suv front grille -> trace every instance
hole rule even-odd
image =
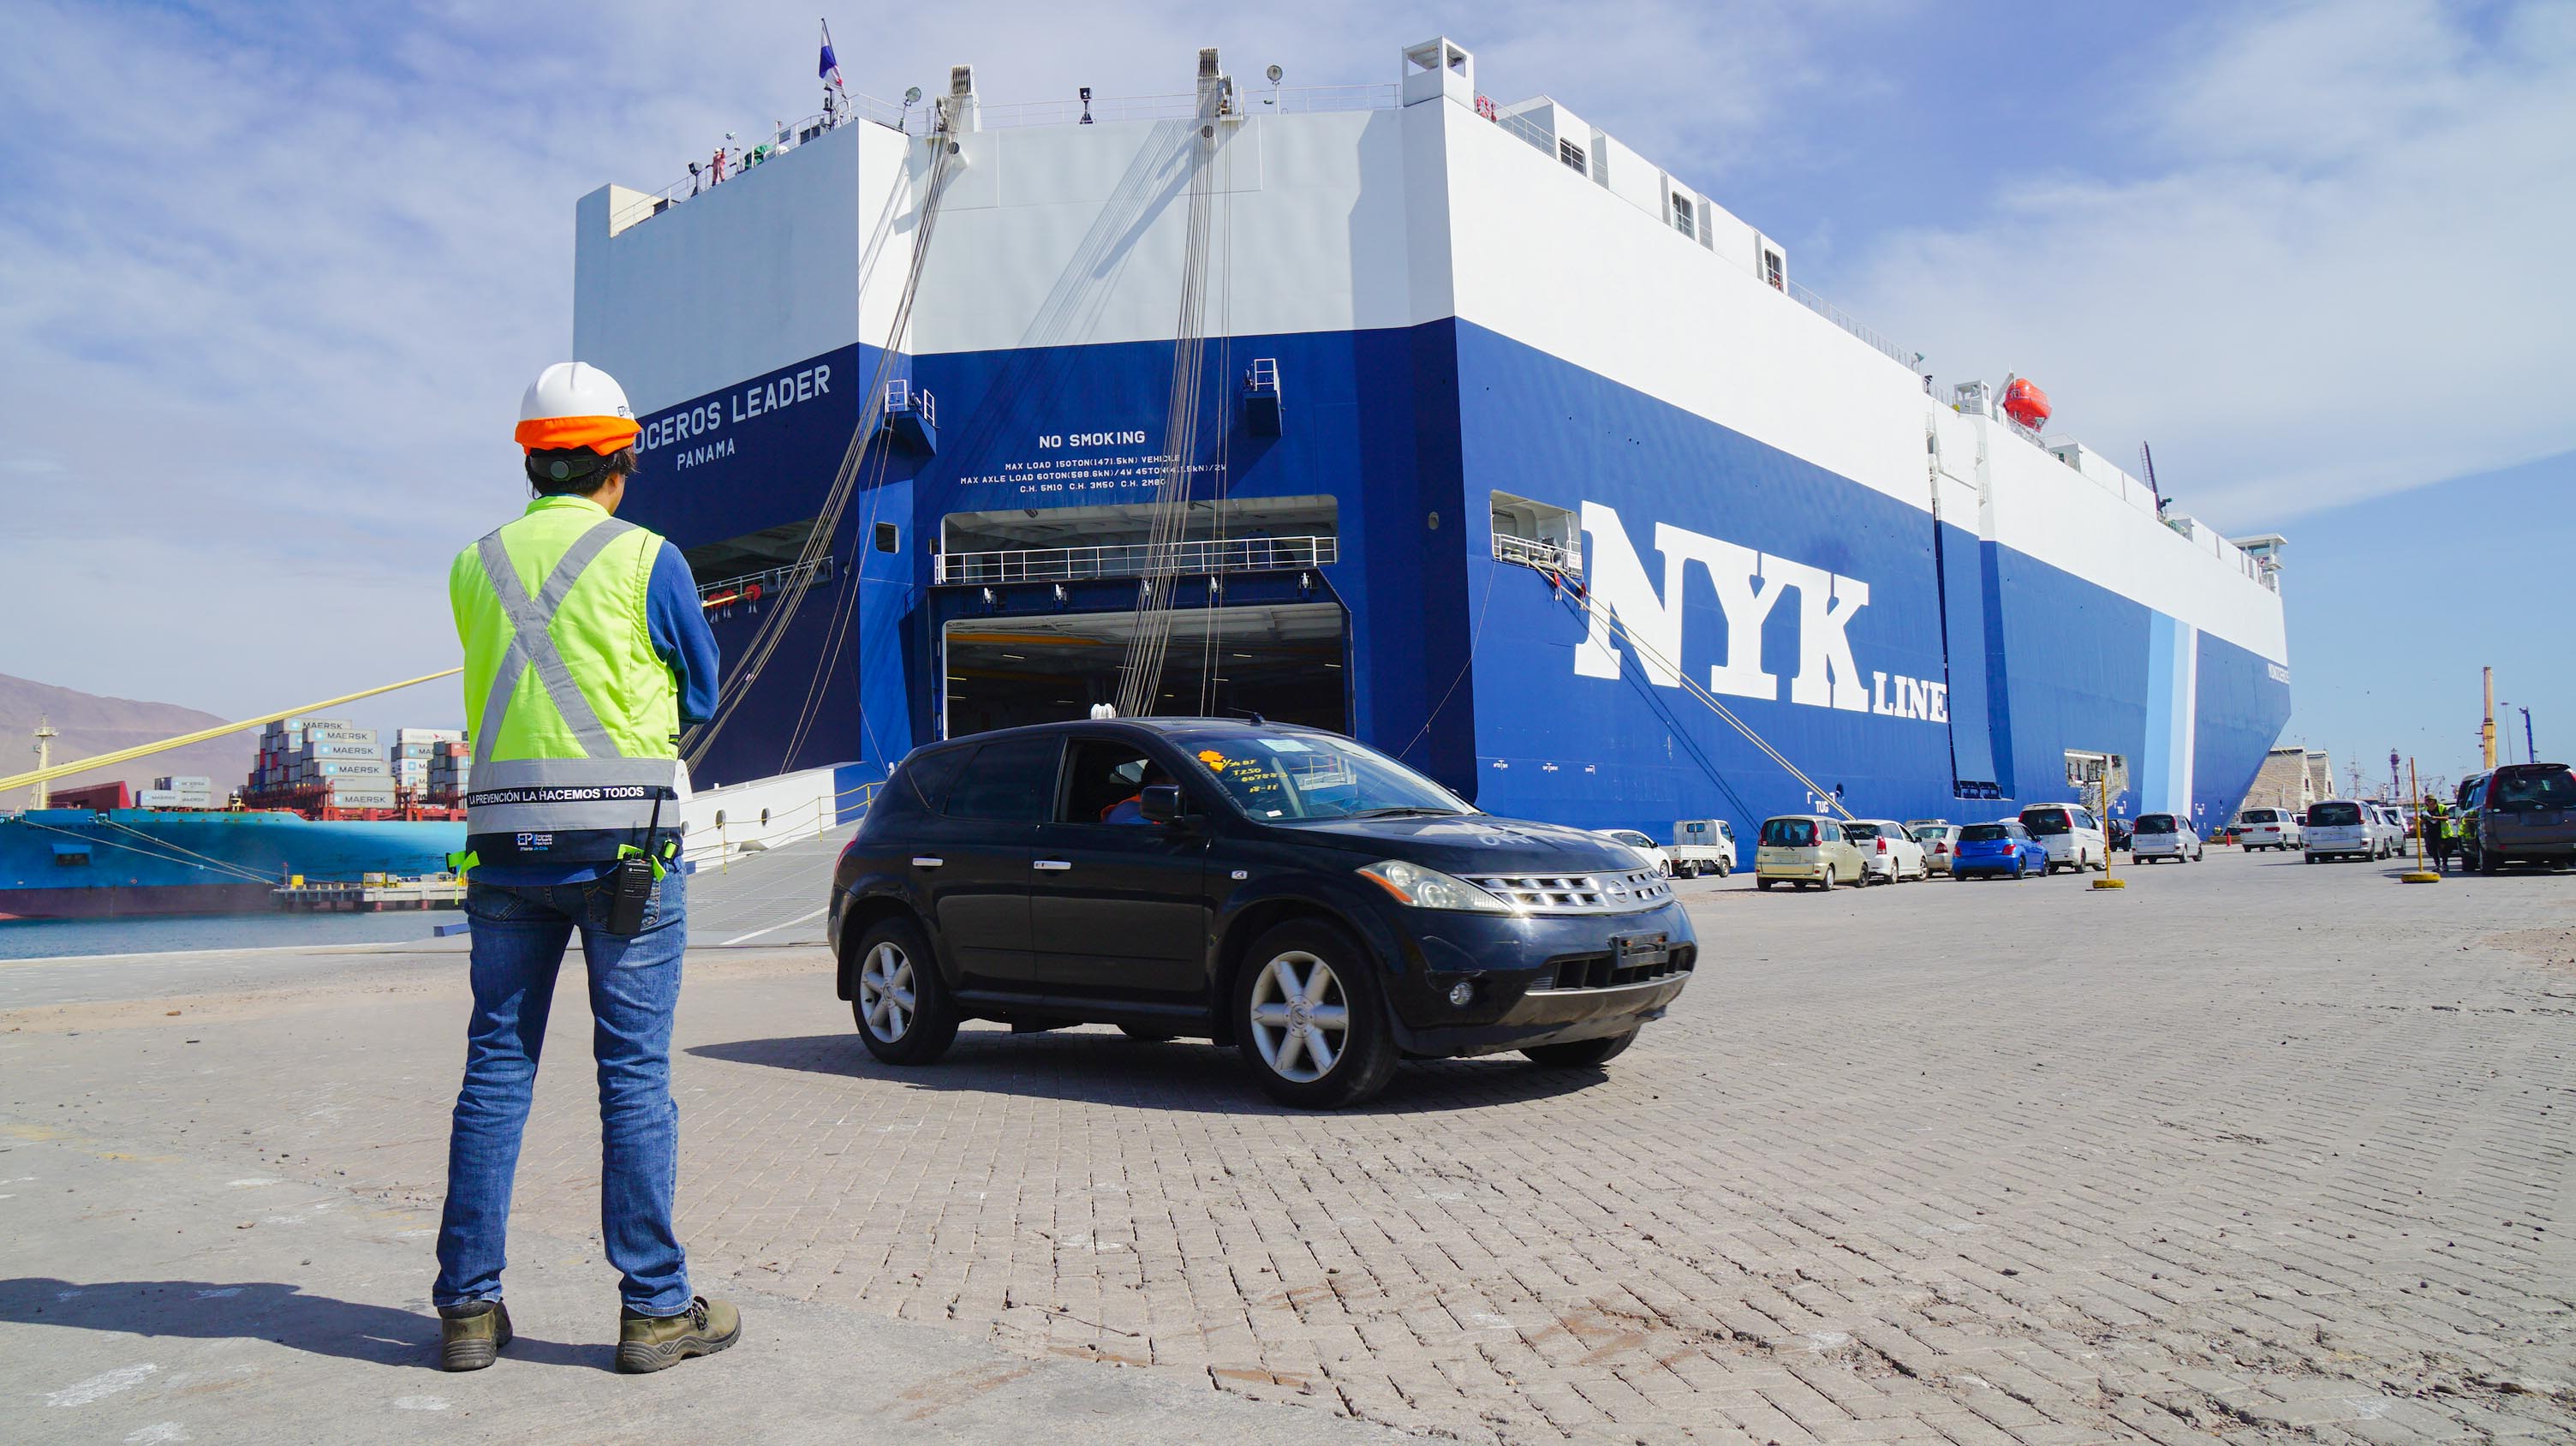
[[[1671,885],[1652,870],[1643,870],[1613,874],[1561,876],[1545,875],[1466,876],[1468,882],[1511,903],[1525,912],[1548,914],[1603,914],[1629,912],[1661,906],[1672,898]]]
[[[1598,989],[1656,982],[1694,971],[1697,948],[1692,943],[1673,944],[1661,960],[1622,966],[1611,951],[1562,956],[1550,961],[1554,971],[1552,979],[1531,986],[1533,992],[1552,990]]]

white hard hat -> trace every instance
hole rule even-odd
[[[515,438],[528,451],[585,447],[604,455],[631,444],[640,430],[622,387],[605,372],[583,362],[559,362],[546,367],[525,392]]]

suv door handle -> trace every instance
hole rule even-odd
[[[945,859],[933,856],[914,856],[911,860],[911,865],[917,868],[930,869],[942,867]]]
[[[1038,870],[1059,871],[1069,870],[1072,866],[1070,861],[1045,859],[1040,859],[1033,862],[1033,867]]]

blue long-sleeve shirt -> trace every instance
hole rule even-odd
[[[720,652],[705,618],[693,574],[680,550],[666,540],[654,563],[648,587],[647,606],[648,633],[654,650],[671,669],[678,688],[678,713],[683,729],[711,720],[718,700]]]
[[[683,729],[707,722],[714,715],[719,691],[721,663],[719,649],[706,620],[691,569],[678,548],[665,540],[651,570],[646,601],[647,631],[652,648],[672,672],[678,695],[678,716]],[[600,877],[610,865],[596,862],[535,865],[477,865],[470,876],[486,883],[532,886],[585,882]]]

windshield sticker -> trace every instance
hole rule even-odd
[[[1256,740],[1266,748],[1277,753],[1297,753],[1311,751],[1306,743],[1293,739],[1284,739],[1263,738]]]

